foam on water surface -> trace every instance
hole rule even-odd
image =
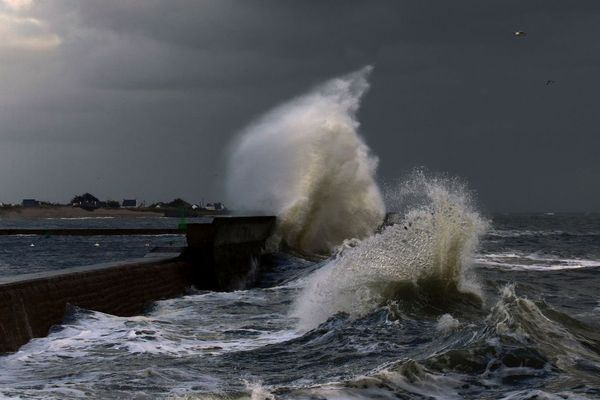
[[[534,253],[530,254],[520,254],[511,252],[496,254],[482,254],[475,256],[475,261],[479,264],[486,266],[502,267],[508,269],[538,271],[551,271],[600,267],[600,260],[576,259],[563,259],[546,255],[542,255]]]
[[[356,114],[368,86],[369,67],[327,82],[269,112],[243,131],[232,147],[228,176],[229,194],[246,208],[279,215],[278,238],[307,259],[282,254],[275,256],[258,289],[228,293],[194,292],[179,298],[157,302],[141,317],[118,317],[77,308],[45,338],[36,338],[16,353],[0,357],[0,398],[40,398],[73,399],[87,398],[282,399],[463,399],[497,398],[514,399],[580,399],[600,397],[600,316],[597,296],[598,276],[594,261],[600,259],[597,233],[600,219],[592,215],[494,215],[492,232],[485,234],[489,222],[479,214],[466,187],[455,179],[432,177],[419,170],[399,184],[389,185],[382,195],[375,178],[377,160],[360,135]],[[108,241],[63,242],[57,239],[38,242],[30,249],[31,237],[3,238],[1,266],[14,264],[21,249],[47,263],[47,254],[64,259],[112,248]],[[43,227],[168,225],[168,220],[134,220],[43,221]],[[129,254],[146,249],[147,237],[123,252]],[[23,228],[39,221],[3,222]],[[381,226],[385,209],[395,213]],[[488,268],[472,268],[474,259]]]
[[[356,317],[366,314],[388,300],[392,300],[403,291],[415,288],[433,296],[442,298],[456,290],[478,294],[477,284],[466,276],[472,255],[485,228],[486,224],[472,207],[462,188],[454,187],[447,181],[427,178],[423,173],[418,171],[399,189],[404,194],[420,199],[391,225],[387,226],[380,232],[362,241],[346,242],[344,247],[329,264],[315,272],[295,304],[293,315],[299,318],[301,328],[308,329],[315,327],[337,312],[344,312]]]

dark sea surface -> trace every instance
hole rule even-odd
[[[155,247],[178,247],[185,246],[185,235],[169,235],[115,236],[88,236],[28,235],[0,236],[0,277],[62,269],[71,267],[143,257]],[[105,217],[101,218],[60,218],[38,219],[0,219],[0,229],[17,228],[34,229],[125,228],[177,228],[181,220],[176,218],[118,218]],[[205,222],[207,218],[186,219],[186,222]]]
[[[322,323],[308,329],[301,328],[294,308],[313,275],[328,267],[332,259],[316,262],[283,253],[272,256],[273,270],[263,277],[258,288],[228,293],[190,291],[185,297],[157,302],[147,315],[125,318],[75,308],[62,325],[56,326],[48,337],[33,340],[16,353],[0,356],[0,398],[91,398],[330,399],[600,399],[600,214],[495,214],[467,269],[480,294],[475,296],[434,288],[397,287],[376,306],[358,316],[343,312],[335,313]],[[152,245],[183,245],[186,238],[177,235],[149,237],[0,237],[0,275],[18,274],[143,256]],[[78,220],[0,221],[0,227],[177,227],[178,219],[116,220]],[[386,263],[374,256],[372,263]]]

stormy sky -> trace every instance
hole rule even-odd
[[[190,201],[222,199],[226,146],[239,130],[263,112],[325,80],[373,64],[372,86],[359,113],[362,135],[380,160],[379,181],[392,181],[418,166],[464,178],[477,195],[484,211],[600,211],[600,0],[372,1],[137,0],[0,0],[0,201],[19,201],[24,197],[63,202],[86,190],[102,198],[120,199],[130,197],[152,201],[182,197]],[[526,37],[514,37],[513,31],[526,31]]]

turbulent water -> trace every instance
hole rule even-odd
[[[383,200],[374,178],[377,161],[358,133],[359,124],[355,116],[362,97],[369,87],[367,79],[372,67],[366,67],[353,73],[324,83],[303,96],[292,100],[267,113],[243,131],[232,146],[229,162],[227,185],[229,201],[237,210],[259,211],[280,216],[279,233],[289,246],[308,253],[328,253],[345,239],[366,237],[372,233],[382,221],[385,213]]]
[[[296,301],[294,314],[299,318],[302,327],[313,328],[338,312],[345,312],[355,317],[365,315],[387,300],[405,296],[425,295],[443,301],[462,292],[477,295],[479,290],[473,282],[468,281],[467,272],[472,255],[486,224],[469,203],[469,199],[462,188],[452,188],[449,182],[429,179],[421,172],[416,172],[408,181],[399,187],[396,202],[406,204],[403,198],[412,197],[413,205],[403,214],[390,215],[387,226],[376,234],[362,241],[355,240],[345,242],[334,259],[310,277],[305,289]]]
[[[190,291],[186,296],[158,302],[142,316],[124,318],[76,308],[45,338],[34,339],[15,353],[0,356],[0,398],[76,398],[309,399],[600,399],[600,214],[521,214],[481,216],[464,185],[456,180],[429,176],[420,170],[384,191],[389,215],[384,221],[383,196],[375,182],[376,159],[357,133],[356,110],[367,86],[368,68],[326,83],[272,112],[244,131],[233,147],[229,177],[230,190],[250,209],[277,213],[280,219],[277,233],[282,250],[261,260],[269,268],[256,288],[228,293]],[[32,237],[22,236],[0,240],[0,267],[13,274],[53,268],[48,260],[72,259],[88,261],[92,252],[99,260],[142,256],[148,247],[140,240],[113,242],[100,238],[44,239],[31,248]],[[24,226],[25,221],[0,221],[0,225]]]
[[[0,236],[0,280],[6,276],[34,273],[100,263],[119,261],[126,259],[144,257],[155,248],[178,248],[186,245],[185,235],[169,235],[137,236],[60,236],[48,235],[38,236],[32,235]],[[65,228],[177,228],[180,220],[172,218],[133,218],[127,219],[103,217],[99,218],[54,218],[31,220],[0,220],[0,228],[58,229]],[[205,222],[200,218],[188,220],[190,222]]]
[[[237,399],[600,399],[600,215],[568,214],[491,215],[487,232],[473,255],[474,261],[465,280],[477,289],[462,292],[419,280],[431,275],[414,274],[409,267],[398,267],[398,260],[405,260],[404,255],[369,258],[365,246],[378,246],[380,240],[399,240],[394,248],[399,251],[406,249],[416,264],[440,258],[416,252],[404,222],[413,220],[402,215],[397,224],[319,263],[280,253],[267,261],[275,266],[261,281],[259,288],[231,293],[192,292],[181,298],[158,302],[144,316],[123,318],[83,309],[73,309],[64,324],[55,327],[49,336],[29,342],[19,352],[0,357],[0,395],[7,398],[170,398]],[[362,294],[349,301],[358,307],[340,307],[339,302],[327,303],[334,295],[328,292],[315,292],[327,307],[304,326],[295,312],[306,293],[314,293],[314,278],[333,266],[351,265],[350,260],[360,260],[364,270],[373,269],[383,280],[414,281],[411,287],[380,288],[365,297],[367,303],[359,304]],[[426,224],[447,224],[436,216],[435,222],[425,221],[425,231],[414,239],[448,243],[444,234],[436,237]],[[333,293],[349,296],[344,290],[353,282],[343,276],[340,283],[331,284]],[[455,215],[470,216],[469,207],[449,211],[441,207],[451,220]],[[470,225],[458,230],[470,235],[480,228]],[[467,253],[474,250],[463,240],[456,244]],[[423,209],[435,209],[440,203],[423,203]],[[438,265],[448,267],[457,262],[448,260]],[[61,247],[63,258],[74,254]],[[30,238],[21,237],[25,249]],[[458,228],[451,222],[446,231]],[[355,274],[359,266],[348,267]]]

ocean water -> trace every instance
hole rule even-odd
[[[271,267],[254,289],[225,293],[190,291],[186,296],[156,303],[145,315],[124,318],[76,308],[46,337],[33,340],[16,353],[0,356],[0,397],[75,399],[82,398],[276,399],[600,399],[600,214],[525,214],[482,216],[467,186],[459,180],[417,170],[399,182],[380,187],[376,178],[377,161],[360,133],[357,111],[369,85],[370,66],[326,82],[270,111],[242,131],[230,149],[226,186],[234,208],[278,215],[278,227],[271,243],[281,243],[282,251],[262,260]],[[0,274],[14,274],[143,256],[150,246],[185,240],[181,237],[43,238],[0,238]],[[169,220],[146,221],[35,221],[28,224],[132,224],[176,224]]]
[[[185,235],[171,235],[115,236],[64,236],[46,235],[42,236],[30,235],[0,236],[0,277],[41,272],[79,266],[143,257],[157,247],[181,247],[186,245]],[[37,219],[0,219],[0,228],[53,229],[67,228],[71,229],[88,228],[177,228],[181,220],[172,218],[104,218],[59,218]],[[185,220],[189,222],[206,222],[206,218],[194,218]]]
[[[364,245],[381,252],[379,240],[398,240],[405,255],[421,233],[410,233],[423,228],[413,219],[403,219],[372,238],[348,245],[333,256],[315,261],[287,253],[274,254],[268,261],[274,266],[255,289],[225,293],[191,291],[183,297],[158,302],[143,316],[124,318],[76,308],[45,338],[34,339],[16,353],[0,356],[0,396],[7,398],[41,398],[74,399],[83,398],[318,399],[592,399],[600,397],[600,214],[514,214],[491,216],[468,265],[469,279],[473,287],[454,288],[436,284],[437,280],[408,282],[396,272],[396,286],[380,288],[380,266],[396,263],[395,259],[362,258]],[[374,287],[375,299],[366,295],[338,274],[333,285],[326,272],[349,264],[350,260],[360,260],[362,268],[373,272],[370,279],[356,279],[351,282]],[[54,247],[54,258],[84,257],[89,248],[77,246]],[[325,294],[314,288],[315,276],[330,286]],[[333,298],[352,303],[351,309],[331,306]],[[321,308],[303,303],[307,294],[321,304]],[[139,256],[138,249],[127,248],[120,255]],[[440,231],[444,226],[438,218],[434,226]],[[11,263],[3,254],[1,262]]]

